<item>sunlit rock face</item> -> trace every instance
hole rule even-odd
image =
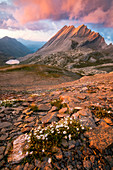
[[[17,60],[9,60],[5,63],[10,65],[14,64],[18,64],[21,63]]]

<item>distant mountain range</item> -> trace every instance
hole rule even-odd
[[[65,26],[54,35],[44,46],[34,53],[26,56],[22,58],[19,58],[20,62],[25,64],[29,63],[34,64],[34,63],[48,65],[57,66],[63,68],[64,68],[70,71],[75,72],[77,71],[82,73],[83,75],[96,73],[100,73],[99,68],[97,71],[96,67],[102,66],[102,64],[106,64],[113,63],[113,44],[107,45],[104,39],[100,34],[90,30],[85,25],[81,25],[76,28],[72,25],[73,26]],[[109,70],[107,71],[111,70],[111,65]]]
[[[6,55],[9,56],[17,58],[20,57],[24,56],[32,52],[28,49],[28,48],[18,41],[16,39],[12,38],[5,36],[7,37],[2,37],[4,38],[0,39],[0,52],[1,52]]]
[[[46,42],[44,41],[34,41],[26,40],[19,38],[18,41],[22,43],[24,45],[33,53],[35,52],[43,46]]]

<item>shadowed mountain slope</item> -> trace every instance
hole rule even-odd
[[[15,39],[11,38],[6,36],[7,37],[5,37],[1,39],[0,40],[0,51],[5,54],[9,56],[12,56],[18,58],[16,57],[21,57],[26,55],[30,53],[30,50],[25,46],[21,43]]]

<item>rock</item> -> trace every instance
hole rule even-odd
[[[104,118],[104,121],[109,124],[112,125],[113,125],[113,120],[112,122],[111,118],[106,118],[108,117]]]
[[[38,105],[38,110],[45,111],[49,111],[51,108],[51,104],[47,103],[49,104],[42,104]]]
[[[68,147],[68,143],[67,140],[63,139],[62,138],[62,143],[61,143],[64,148]]]
[[[0,162],[0,167],[2,167],[5,163],[5,161],[3,160],[1,161]]]
[[[24,102],[23,101],[22,106],[27,107],[29,106],[29,103],[28,102]]]
[[[92,118],[92,114],[90,109],[82,109],[76,113],[78,113],[78,114],[82,116],[87,117],[91,116]]]
[[[55,147],[54,149],[53,147],[53,152],[57,152],[58,153],[54,154],[57,160],[61,160],[63,157],[61,149],[57,147]]]
[[[23,170],[23,165],[18,165],[16,168],[16,170]]]
[[[72,165],[68,165],[67,168],[69,170],[73,170],[73,166]]]
[[[26,163],[23,170],[33,170],[34,168],[34,166],[32,164]]]
[[[14,140],[13,143],[13,149],[11,153],[8,157],[8,162],[17,163],[19,163],[25,156],[26,158],[26,154],[22,153],[23,149],[25,146],[25,142],[27,138],[26,134],[22,134],[24,135],[21,135]]]
[[[18,116],[17,122],[23,121],[23,118],[26,116],[22,115],[19,117]]]
[[[4,146],[0,146],[0,155],[4,153],[2,152],[4,152],[5,148]]]
[[[90,170],[91,168],[91,162],[88,160],[84,160],[83,162],[83,166],[86,170]]]
[[[109,163],[112,168],[113,168],[113,156],[109,156],[109,155],[105,157],[106,159]]]
[[[0,129],[3,128],[4,128],[8,127],[12,125],[10,122],[1,122],[0,125]]]
[[[69,116],[69,114],[57,114],[58,119],[59,118],[63,118],[67,116]]]
[[[63,114],[67,111],[67,107],[66,107],[64,108],[63,108],[59,110],[59,114]]]
[[[77,106],[73,108],[76,110],[82,110],[84,108],[82,107]]]
[[[25,113],[25,114],[31,111],[31,110],[32,109],[28,108],[22,111],[24,112],[21,113]]]
[[[11,143],[8,143],[5,151],[5,155],[7,155],[9,150],[11,147]]]
[[[33,122],[35,118],[36,117],[29,117],[25,119],[24,122]]]
[[[3,159],[4,155],[2,153],[0,156],[0,160]]]
[[[68,142],[69,146],[69,149],[73,149],[75,147],[76,141],[72,140]]]
[[[97,127],[96,126],[94,119],[91,117],[83,117],[79,116],[79,119],[82,125],[93,128]]]
[[[96,159],[95,155],[91,155],[90,158],[90,160],[93,164],[95,161],[95,157]]]
[[[95,147],[101,152],[103,152],[105,149],[113,144],[113,128],[105,123],[105,122],[102,121],[100,125],[92,130],[90,131],[85,133],[85,134],[88,138],[89,136],[90,146],[94,146]]]
[[[52,93],[51,91],[51,96],[60,95],[61,95],[62,91],[53,91]]]
[[[84,93],[80,94],[76,97],[81,100],[85,100],[87,98],[86,94],[82,94]]]
[[[25,127],[23,128],[22,128],[21,132],[25,133],[30,131],[32,128],[33,127]]]
[[[39,168],[40,168],[41,161],[40,161],[36,159],[35,159],[34,163],[35,161],[35,166]]]
[[[1,136],[0,139],[2,141],[6,140],[7,136],[8,138],[8,133],[6,133],[6,134]]]
[[[56,120],[57,112],[52,112],[50,113],[49,113],[45,116],[41,118],[41,122],[46,123],[50,123]]]
[[[49,113],[53,112],[57,110],[57,107],[56,106],[52,106],[51,110],[47,113]]]

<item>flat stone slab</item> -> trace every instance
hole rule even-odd
[[[50,124],[53,120],[54,122],[57,115],[57,112],[51,112],[49,113],[45,116],[42,117],[41,120],[43,123],[47,123],[50,122]]]
[[[8,162],[17,163],[19,163],[23,158],[27,156],[27,155],[23,153],[23,149],[25,146],[25,142],[27,138],[26,134],[22,134],[24,135],[21,135],[13,141],[13,148],[12,152],[9,156],[8,158]]]
[[[3,128],[8,127],[12,125],[10,122],[0,122],[0,128]]]
[[[101,152],[102,152],[107,148],[113,144],[113,127],[108,125],[104,122],[100,122],[102,123],[97,127],[90,131],[85,133],[85,134],[88,138],[89,136],[90,146],[94,146],[95,147]]]

